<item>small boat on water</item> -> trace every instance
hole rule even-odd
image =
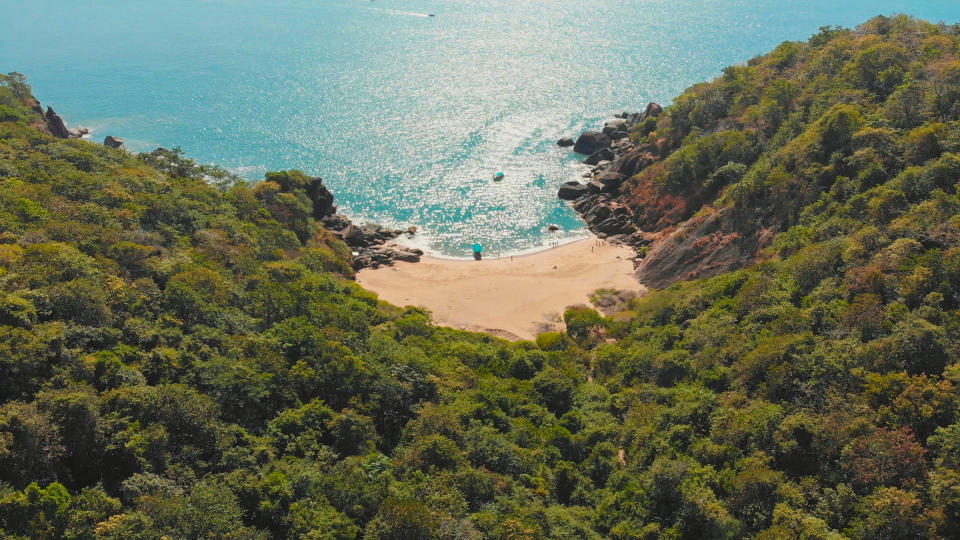
[[[503,180],[504,176],[505,176],[503,172],[499,172],[493,175],[493,180],[495,181],[499,181]]]

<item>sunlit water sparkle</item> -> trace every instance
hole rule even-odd
[[[0,2],[5,31],[0,37],[0,69],[28,73],[36,94],[70,122],[95,128],[94,140],[117,134],[135,152],[176,145],[200,161],[220,164],[251,180],[270,170],[294,168],[325,178],[343,211],[357,221],[419,227],[418,245],[445,255],[464,256],[475,241],[485,245],[485,252],[506,254],[530,250],[584,234],[579,218],[555,196],[558,185],[583,174],[573,154],[554,145],[555,140],[595,126],[616,112],[641,109],[650,100],[666,103],[690,84],[718,75],[723,67],[769,50],[783,40],[805,39],[823,25],[854,25],[876,14],[904,11],[935,21],[960,20],[960,2],[828,1],[562,0],[272,0],[166,0],[162,2],[35,0]],[[563,228],[558,234],[545,231],[551,222]],[[506,179],[494,184],[492,174],[503,171]]]

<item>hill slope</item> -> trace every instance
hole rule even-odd
[[[632,180],[677,189],[677,198],[717,201],[662,227],[669,241],[649,250],[682,246],[682,231],[701,239],[700,218],[743,252],[759,252],[764,263],[651,293],[610,319],[583,308],[566,312],[567,332],[516,343],[432,326],[427,313],[382,304],[351,281],[346,247],[313,218],[319,181],[295,172],[275,173],[253,187],[171,152],[138,156],[40,132],[28,86],[15,78],[3,78],[0,95],[0,536],[39,538],[657,538],[917,538],[960,535],[960,364],[960,257],[956,104],[960,86],[950,78],[958,43],[955,30],[900,18],[873,20],[859,32],[829,30],[808,44],[790,44],[678,99],[652,131],[650,145],[669,157]],[[846,66],[863,52],[867,88],[848,87]],[[898,125],[882,114],[896,97],[919,107]],[[782,102],[768,95],[775,78],[809,90],[801,93],[784,86]],[[748,238],[757,226],[777,236]],[[652,203],[635,201],[635,216]]]
[[[794,244],[836,236],[838,219],[855,224],[839,229],[843,233],[867,220],[888,222],[929,198],[935,188],[953,194],[953,180],[917,185],[912,176],[941,156],[948,162],[960,148],[956,123],[960,115],[960,58],[955,27],[936,26],[901,16],[875,19],[854,30],[826,28],[806,43],[786,42],[767,55],[727,68],[721,78],[689,88],[658,120],[651,119],[634,130],[633,139],[641,145],[642,154],[659,159],[622,186],[619,201],[630,207],[644,245],[653,240],[639,269],[645,284],[660,288],[678,280],[706,277],[745,266],[744,262],[762,260],[777,252],[787,256],[796,246],[773,245],[774,235],[799,224],[806,229],[794,231]]]

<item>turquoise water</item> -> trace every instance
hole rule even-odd
[[[647,101],[667,102],[691,84],[718,75],[723,66],[747,60],[785,40],[806,39],[822,25],[852,26],[880,13],[906,12],[935,21],[960,21],[960,1],[848,1],[542,0],[271,0],[174,0],[154,1],[0,0],[0,70],[26,72],[42,102],[53,105],[69,124],[93,127],[96,141],[108,134],[121,136],[132,150],[178,146],[200,161],[220,164],[254,180],[268,170],[295,168],[323,177],[334,191],[343,212],[358,220],[420,227],[419,243],[437,253],[466,256],[472,243],[483,243],[486,253],[526,251],[584,234],[576,214],[555,197],[557,186],[583,173],[570,153],[554,146],[555,139],[595,126],[615,112],[641,109]],[[563,227],[561,234],[544,231],[551,222]],[[493,184],[492,174],[503,171],[506,179]]]

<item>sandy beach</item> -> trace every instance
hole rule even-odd
[[[424,307],[432,311],[435,324],[463,329],[486,332],[509,339],[532,339],[541,331],[557,328],[564,310],[571,305],[590,304],[589,295],[598,289],[632,290],[641,293],[646,289],[634,278],[631,258],[635,255],[629,248],[598,243],[595,239],[589,238],[528,255],[478,261],[445,259],[426,256],[418,263],[397,262],[394,266],[362,270],[357,275],[357,282],[390,303],[400,306],[412,305]]]

